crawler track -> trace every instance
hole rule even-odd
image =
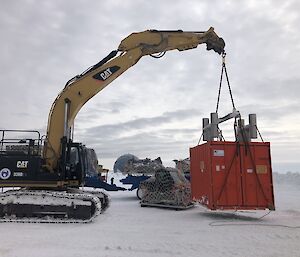
[[[0,222],[36,223],[88,223],[95,219],[98,215],[106,209],[108,205],[108,197],[103,193],[99,192],[96,194],[72,189],[65,191],[28,190],[23,189],[19,190],[11,190],[0,194]]]

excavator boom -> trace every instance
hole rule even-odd
[[[225,43],[223,39],[218,37],[213,28],[211,28],[205,32],[185,32],[180,30],[174,31],[146,30],[146,31],[137,33],[133,33],[120,42],[118,50],[122,52],[128,51],[135,48],[140,48],[144,56],[145,55],[149,55],[166,51],[174,50],[176,49],[180,51],[196,48],[199,44],[206,43],[207,45],[207,51],[212,49],[216,52],[220,54],[224,51]]]
[[[144,55],[152,55],[176,49],[182,51],[195,48],[200,44],[206,44],[208,50],[213,50],[219,54],[223,53],[225,45],[224,40],[215,33],[212,27],[208,31],[204,32],[167,31],[149,30],[137,33],[133,33],[120,42],[118,50],[113,51],[101,61],[80,75],[78,75],[69,81],[55,100],[53,104],[49,115],[46,139],[44,147],[43,158],[45,160],[47,169],[53,173],[57,169],[58,161],[61,156],[61,151],[62,143],[70,140],[72,127],[76,116],[79,111],[86,102],[132,66],[136,64]]]

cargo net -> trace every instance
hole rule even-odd
[[[178,169],[171,168],[167,167],[168,168],[163,168],[156,171],[154,176],[140,183],[141,197],[141,204],[144,205],[164,205],[176,208],[184,208],[192,205],[191,194],[191,190],[190,183]]]
[[[189,177],[190,175],[190,158],[185,158],[187,159],[179,160],[173,160],[175,163],[175,167],[183,173],[185,177]]]

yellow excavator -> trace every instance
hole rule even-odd
[[[74,119],[84,104],[124,72],[139,61],[141,57],[149,55],[155,57],[162,56],[166,51],[175,50],[182,51],[195,48],[200,44],[206,44],[208,50],[213,50],[219,54],[224,53],[225,42],[211,28],[207,31],[202,32],[194,31],[169,31],[149,30],[132,34],[122,40],[117,50],[113,51],[102,60],[82,73],[69,80],[52,105],[49,116],[46,137],[41,137],[38,131],[0,130],[0,188],[11,188],[18,187],[18,190],[4,190],[0,195],[0,221],[17,222],[90,222],[108,206],[108,196],[103,192],[91,192],[80,189],[84,182],[84,177],[90,160],[87,158],[86,149],[81,143],[76,143],[72,141]]]

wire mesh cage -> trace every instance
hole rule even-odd
[[[141,203],[142,205],[151,204],[167,205],[171,207],[173,206],[177,208],[190,206],[192,204],[191,193],[191,187],[189,182],[184,176],[178,169],[170,168],[163,168],[156,171],[154,176],[140,183],[140,190],[142,190],[142,196]]]

